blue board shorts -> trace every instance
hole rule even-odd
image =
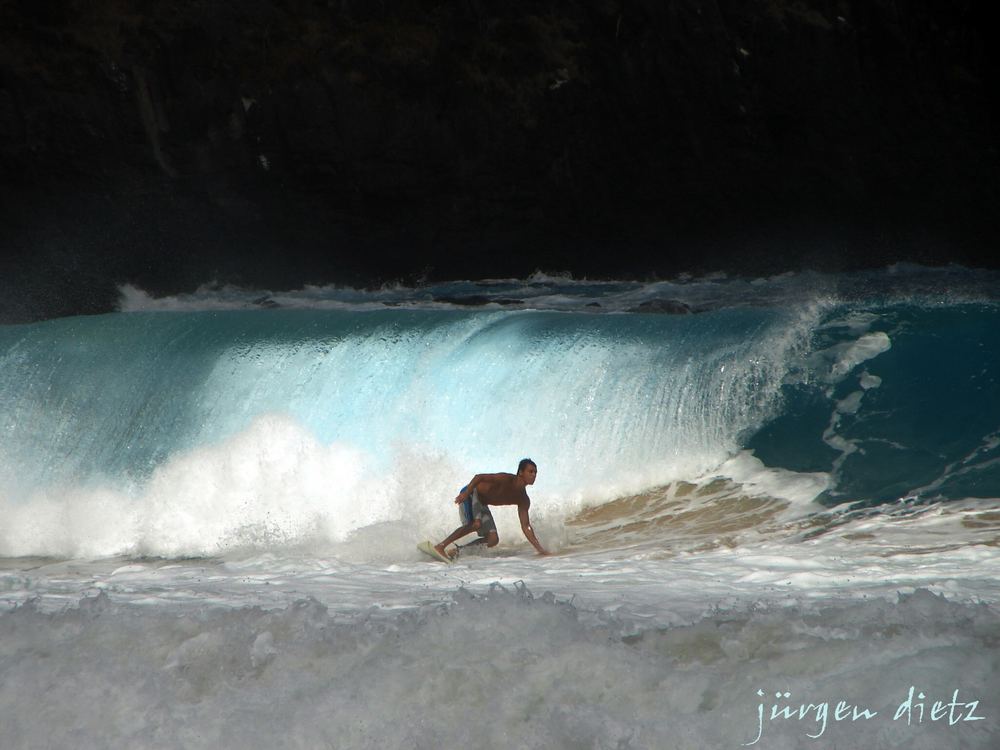
[[[480,537],[486,537],[490,531],[496,532],[496,525],[488,506],[481,503],[478,495],[478,491],[474,489],[471,496],[459,504],[459,512],[462,526],[472,523],[474,520],[479,519],[481,525],[477,532]],[[466,490],[465,486],[460,492]]]

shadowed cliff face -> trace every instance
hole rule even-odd
[[[998,196],[994,63],[985,52],[985,27],[976,3],[791,0],[596,0],[572,2],[380,2],[269,0],[142,3],[131,0],[49,3],[12,0],[0,6],[0,187],[4,286],[19,290],[6,309],[7,319],[107,309],[116,283],[127,280],[164,292],[213,279],[276,287],[312,282],[370,283],[403,276],[460,277],[523,275],[539,267],[589,275],[665,273],[721,269],[767,272],[803,265],[852,266],[896,260],[982,262],[979,249],[995,230]]]

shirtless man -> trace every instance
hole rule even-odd
[[[495,546],[499,540],[495,523],[488,506],[495,505],[517,505],[522,532],[541,556],[550,554],[541,546],[530,524],[528,512],[530,500],[525,490],[526,486],[534,484],[537,474],[537,466],[531,459],[525,458],[519,464],[516,476],[508,473],[477,474],[455,499],[455,505],[465,505],[461,512],[463,524],[443,541],[434,546],[438,553],[448,556],[445,547],[475,530],[481,537],[472,544],[485,543],[489,547]]]

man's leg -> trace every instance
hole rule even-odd
[[[456,544],[452,551],[444,554],[448,554],[454,560],[462,550],[472,547],[477,547],[484,544],[491,548],[497,545],[499,540],[495,530],[490,530],[486,536],[481,536],[468,543],[461,545]]]
[[[435,550],[444,556],[448,556],[445,550],[447,545],[479,529],[482,522],[478,519],[474,519],[471,523],[460,527],[439,544],[434,546]]]
[[[481,536],[466,544],[460,545],[456,545],[456,549],[460,548],[463,549],[470,547],[478,546],[484,544],[489,547],[495,546],[498,542],[498,537],[495,531],[490,531],[487,536]]]

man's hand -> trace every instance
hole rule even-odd
[[[481,475],[477,474],[470,481],[458,494],[455,499],[455,504],[459,504],[471,497],[475,486],[481,480]]]

